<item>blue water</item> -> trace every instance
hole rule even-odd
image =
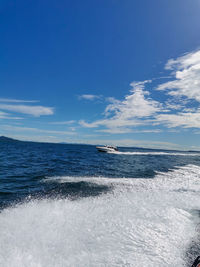
[[[52,144],[23,142],[1,142],[0,147],[0,232],[1,236],[0,247],[0,266],[140,266],[148,260],[149,266],[178,266],[175,264],[182,264],[187,267],[188,259],[192,260],[197,254],[196,228],[198,224],[198,215],[194,212],[200,208],[199,194],[200,190],[200,153],[196,152],[167,151],[133,148],[120,148],[118,153],[98,153],[95,146],[85,145]]]

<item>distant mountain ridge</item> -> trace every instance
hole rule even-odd
[[[4,136],[0,136],[0,142],[20,142],[20,141],[15,139]]]

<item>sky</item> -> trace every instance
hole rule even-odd
[[[1,0],[0,5],[0,134],[21,140],[94,144],[111,144],[119,146],[129,146],[172,149],[183,149],[200,150],[200,0],[100,0],[47,0]]]

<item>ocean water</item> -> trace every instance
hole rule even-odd
[[[0,267],[23,267],[106,266],[149,266],[156,267],[191,266],[192,262],[200,253],[200,153],[129,148],[120,148],[120,152],[110,153],[97,153],[95,146],[80,145],[46,144],[22,142],[11,143],[1,142],[0,147]]]

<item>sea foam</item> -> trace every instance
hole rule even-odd
[[[164,173],[158,173],[154,179],[139,179],[80,177],[55,177],[47,178],[46,182],[53,180],[59,183],[85,181],[102,184],[112,184],[113,190],[108,193],[95,197],[81,198],[76,200],[64,199],[38,199],[5,209],[0,214],[0,266],[9,267],[23,267],[28,266],[33,267],[46,266],[50,267],[73,266],[141,266],[145,265],[159,267],[186,266],[186,254],[191,242],[197,234],[195,229],[199,218],[193,214],[193,210],[198,210],[200,206],[199,192],[200,188],[200,168],[193,164]]]

